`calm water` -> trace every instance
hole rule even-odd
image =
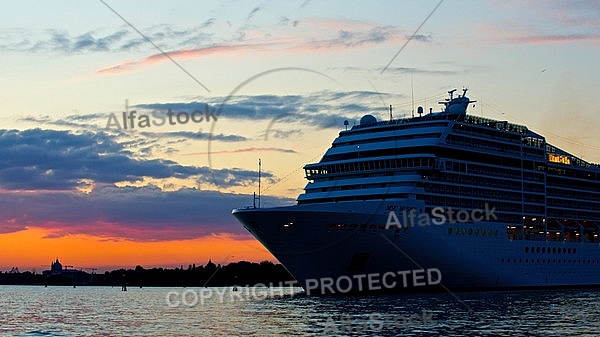
[[[274,289],[273,295],[244,288],[236,292],[223,288],[129,288],[127,293],[116,287],[56,287],[0,286],[0,335],[5,336],[335,336],[530,336],[598,336],[600,332],[600,289],[580,290],[456,293],[456,297],[448,293],[425,294],[334,297],[279,296],[281,290],[288,293],[290,289]],[[184,304],[180,303],[185,292]]]

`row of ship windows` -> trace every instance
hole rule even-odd
[[[593,218],[595,219],[600,218],[600,212],[587,211],[582,209],[576,210],[569,210],[565,209],[560,206],[554,207],[548,206],[547,211],[547,217],[559,218],[582,219],[586,219]]]
[[[600,195],[597,190],[596,193],[592,193],[581,191],[575,191],[567,190],[563,189],[553,188],[549,186],[547,189],[547,196],[555,196],[565,198],[579,199],[590,200],[600,201]]]
[[[583,263],[592,264],[600,264],[600,260],[588,259],[560,259],[552,258],[554,259],[547,258],[549,259],[531,258],[532,259],[525,258],[527,259],[519,258],[518,260],[515,258],[502,258],[501,261],[503,263],[524,263],[522,262],[529,263],[563,263],[567,264],[571,263],[576,264],[585,264]]]
[[[476,185],[482,187],[488,187],[501,188],[521,191],[521,189],[525,189],[527,191],[544,193],[544,185],[539,183],[533,183],[527,182],[523,183],[519,180],[512,180],[504,178],[495,178],[490,175],[481,176],[444,172],[446,173],[434,173],[430,175],[430,180],[435,181],[439,181],[442,183],[450,182],[468,185]],[[519,174],[518,178],[520,178]]]
[[[561,187],[579,190],[584,190],[591,191],[597,193],[600,186],[597,183],[589,181],[569,180],[569,182],[565,183],[557,181],[559,179],[553,179],[553,177],[549,177],[547,180],[547,184],[553,186]]]
[[[433,158],[414,157],[416,158],[391,159],[383,160],[360,161],[338,164],[333,164],[310,168],[305,169],[306,177],[310,177],[316,175],[321,175],[336,174],[352,172],[361,172],[383,170],[393,170],[407,168],[429,168],[433,166],[434,160]],[[356,154],[357,158],[361,156],[358,151]]]
[[[427,205],[443,207],[482,209],[486,209],[486,200],[482,199],[473,199],[449,194],[442,196],[433,196],[425,194],[427,195],[417,195],[417,200],[424,200]],[[515,222],[520,222],[521,216],[517,214],[504,214],[501,212],[509,212],[520,213],[523,207],[521,201],[515,201],[511,203],[487,199],[488,207],[496,207],[496,214],[498,221]],[[527,204],[525,204],[525,213],[532,214],[544,214],[544,207]],[[564,216],[556,216],[562,218]]]
[[[525,249],[525,253],[546,253],[571,254],[575,254],[576,252],[576,248],[567,248],[561,247],[557,248],[552,246],[552,250],[549,246],[547,250],[546,251],[546,247],[532,247],[526,246]]]
[[[426,138],[440,138],[442,133],[420,133],[422,134],[400,135],[393,135],[384,137],[367,139],[361,139],[353,141],[347,142],[341,142],[341,141],[337,143],[332,145],[332,148],[343,146],[354,145],[360,145],[370,143],[374,143],[390,141],[396,141],[417,139]]]
[[[428,192],[442,194],[450,194],[462,197],[475,197],[480,198],[485,197],[493,199],[520,201],[520,203],[523,199],[527,202],[544,204],[544,196],[527,194],[523,195],[522,191],[491,190],[486,188],[480,188],[459,186],[436,184],[437,185],[430,184],[425,185],[425,191]]]
[[[550,196],[547,201],[547,206],[550,207],[554,206],[559,207],[571,208],[575,209],[594,210],[600,210],[600,204],[596,202],[587,202],[579,200],[577,201],[550,198]]]
[[[519,135],[509,134],[502,132],[496,131],[497,129],[486,129],[469,125],[461,124],[458,123],[454,125],[453,130],[457,132],[476,136],[513,143],[520,144],[521,137]]]
[[[521,176],[526,180],[544,182],[543,173],[533,172],[528,171],[528,167],[514,167],[516,168],[501,167],[492,164],[486,165],[473,163],[473,162],[456,161],[446,160],[446,171],[450,171],[460,173],[477,174],[485,176],[511,178],[520,180]],[[533,170],[532,166],[529,170]],[[526,162],[530,164],[532,162]]]
[[[522,146],[504,144],[491,141],[486,141],[484,140],[450,134],[446,138],[447,143],[454,144],[467,147],[484,149],[493,151],[515,153],[519,154],[522,152],[527,152],[531,153],[530,149],[520,147]],[[533,151],[539,155],[543,155],[543,152],[539,151]]]
[[[493,231],[490,229],[486,230],[481,228],[481,232],[477,227],[476,229],[470,228],[469,229],[463,228],[455,228],[449,227],[448,230],[448,234],[450,235],[454,233],[456,235],[460,234],[465,235],[473,235],[477,236],[481,234],[482,237],[487,236],[491,237],[493,235],[492,234],[497,237],[499,233],[498,230]]]

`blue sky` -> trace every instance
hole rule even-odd
[[[600,4],[596,1],[444,1],[383,73],[384,68],[440,1],[266,1],[262,2],[240,1],[108,1],[108,5],[175,60],[194,80],[100,1],[25,1],[4,3],[0,23],[2,129],[0,133],[0,197],[4,200],[0,217],[0,234],[43,228],[46,239],[80,235],[144,242],[178,240],[225,234],[235,238],[250,238],[229,214],[231,208],[251,204],[251,193],[256,190],[256,169],[258,158],[263,160],[265,203],[269,205],[292,203],[305,184],[302,165],[317,161],[343,127],[344,119],[353,123],[366,113],[387,119],[386,107],[393,104],[395,116],[410,115],[412,90],[416,104],[435,108],[448,89],[468,87],[471,98],[478,101],[470,113],[523,124],[546,136],[550,142],[591,162],[600,162],[599,107],[596,101],[600,68],[597,55],[600,48]],[[128,100],[128,111],[137,110],[138,116],[210,109],[219,110],[217,122],[182,123],[130,130],[105,127],[111,113],[120,118]]]

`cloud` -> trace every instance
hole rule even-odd
[[[240,142],[248,140],[246,137],[235,135],[213,134],[208,133],[200,131],[196,132],[188,131],[175,131],[171,132],[141,132],[140,134],[146,137],[167,138],[191,139],[194,140],[209,140],[227,142]]]
[[[323,91],[302,95],[257,95],[251,96],[239,95],[231,97],[224,103],[218,103],[226,101],[224,97],[212,98],[211,102],[217,109],[218,123],[223,119],[263,121],[282,122],[320,128],[341,128],[345,119],[358,119],[363,115],[374,110],[385,110],[388,105],[382,105],[381,98],[401,97],[402,96],[370,91],[352,91],[348,92],[328,91]],[[175,110],[191,111],[203,108],[206,103],[198,101],[193,101],[188,103],[161,103],[137,104],[135,108],[150,110],[159,109],[164,110],[168,109]],[[278,134],[283,136],[283,132]]]
[[[426,42],[428,43],[433,42],[433,39],[431,35],[416,34],[411,38],[416,41]],[[410,36],[406,36],[407,39],[411,37]]]
[[[247,44],[229,45],[225,44],[208,46],[199,48],[178,50],[166,52],[173,60],[192,59],[211,55],[226,54],[247,50],[254,50],[268,47],[274,45],[274,43],[267,43],[263,44]],[[94,73],[98,75],[115,74],[132,71],[136,69],[140,66],[150,65],[169,60],[163,53],[157,53],[140,60],[127,60],[115,65],[99,69]]]
[[[123,27],[115,31],[105,32],[101,30],[92,30],[75,35],[65,31],[53,29],[48,30],[43,34],[36,34],[34,38],[28,30],[15,30],[3,32],[3,42],[0,46],[0,50],[47,53],[76,54],[95,52],[131,52],[147,45],[147,40],[127,26]],[[216,19],[210,18],[195,26],[182,28],[167,24],[155,25],[141,30],[146,37],[163,48],[175,48],[194,47],[200,44],[212,43],[215,34],[209,30],[214,26]]]
[[[49,231],[49,237],[58,237],[79,234],[85,234],[112,239],[125,239],[137,241],[160,241],[189,239],[226,233],[236,236],[249,237],[249,235],[230,214],[233,208],[251,205],[253,196],[192,189],[184,189],[173,192],[165,192],[155,187],[131,187],[119,188],[112,186],[103,186],[86,195],[69,192],[42,191],[34,193],[0,191],[0,233],[9,233],[32,227],[42,228]],[[263,204],[278,205],[290,204],[294,200],[262,196]]]
[[[538,44],[561,43],[568,43],[584,41],[592,41],[597,43],[600,42],[600,34],[577,34],[561,35],[551,34],[549,35],[533,35],[513,37],[507,38],[506,41],[510,43],[523,44]]]
[[[234,52],[253,52],[274,51],[287,53],[320,51],[325,50],[338,50],[352,48],[360,48],[378,44],[398,42],[404,31],[394,26],[384,26],[354,21],[332,20],[304,20],[302,35],[297,34],[295,28],[283,29],[279,26],[288,22],[288,18],[284,17],[277,23],[277,27],[273,28],[254,29],[246,28],[238,30],[233,38],[222,40],[218,42],[207,43],[209,39],[195,41],[195,43],[179,43],[184,47],[165,52],[174,60],[195,59],[208,56],[229,55]],[[133,71],[143,66],[153,65],[169,60],[161,53],[156,53],[145,58],[134,60],[124,60],[119,63],[96,70],[95,75],[105,75],[116,74]],[[252,15],[260,10],[260,7],[256,7],[251,11]]]
[[[8,190],[73,190],[81,187],[82,181],[92,181],[98,184],[113,184],[125,181],[134,181],[146,178],[162,179],[173,177],[183,179],[195,179],[200,183],[207,183],[222,187],[245,185],[253,180],[256,174],[254,171],[235,169],[212,170],[207,167],[184,166],[168,160],[154,159],[150,160],[134,159],[132,153],[125,149],[126,144],[117,143],[108,135],[101,133],[86,133],[76,134],[66,131],[32,129],[23,131],[11,130],[0,130],[0,188]],[[265,172],[265,177],[272,178],[271,174]]]
[[[261,10],[262,10],[262,7],[258,6],[254,7],[248,15],[247,14],[246,20],[248,20],[252,19],[255,14]]]
[[[504,0],[493,3],[497,10],[519,11],[517,16],[512,15],[510,19],[506,19],[501,22],[490,22],[481,26],[480,30],[485,33],[487,42],[518,44],[546,44],[569,43],[590,41],[600,46],[600,23],[597,19],[600,14],[600,3],[596,1],[580,0],[576,1],[560,0],[549,2],[531,0],[527,1]]]
[[[419,74],[435,75],[450,76],[455,76],[461,74],[465,74],[465,71],[447,70],[422,69],[417,68],[403,67],[387,67],[386,72],[402,74],[412,74],[410,73]]]
[[[290,149],[279,148],[269,147],[263,147],[259,148],[255,147],[251,147],[249,148],[245,148],[232,150],[216,151],[211,151],[210,154],[213,155],[227,154],[244,153],[251,152],[249,153],[260,152],[269,152],[292,153],[297,153],[297,151]],[[196,152],[194,153],[188,153],[183,155],[208,155],[210,152]]]

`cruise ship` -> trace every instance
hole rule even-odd
[[[380,290],[406,291],[439,288],[463,290],[549,287],[600,286],[600,166],[586,161],[546,142],[544,136],[522,125],[467,114],[471,102],[464,88],[462,94],[451,90],[440,112],[418,110],[418,116],[380,121],[371,115],[362,116],[359,124],[341,132],[318,163],[311,163],[304,167],[308,183],[295,205],[271,208],[252,207],[233,210],[233,214],[288,270],[308,292],[321,293]]]

